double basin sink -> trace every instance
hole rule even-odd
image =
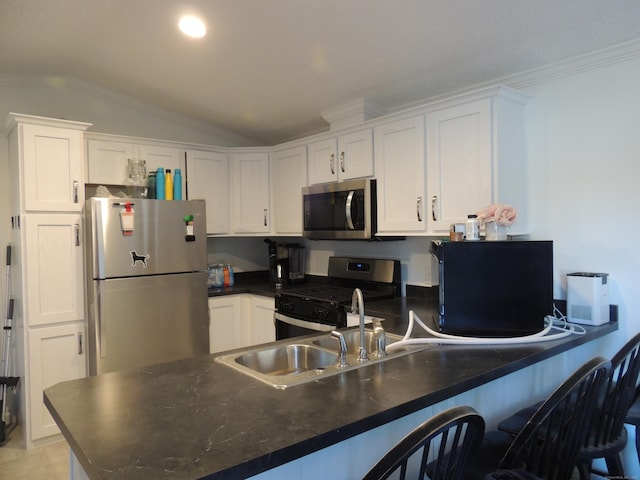
[[[346,356],[347,366],[339,366],[339,341],[328,333],[297,339],[284,343],[263,345],[219,356],[214,360],[276,388],[281,389],[339,374],[351,370],[395,358],[424,349],[425,347],[408,346],[389,350],[386,356],[377,356],[369,353],[369,360],[360,363],[357,357],[360,344],[360,333],[358,328],[341,331],[347,346]],[[375,341],[374,332],[367,329],[365,333],[365,344],[368,352],[375,351]],[[385,333],[387,346],[401,340],[401,336]]]

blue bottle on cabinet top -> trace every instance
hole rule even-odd
[[[181,169],[175,169],[174,177],[173,190],[173,199],[176,200],[182,200],[182,182]]]
[[[165,177],[164,168],[161,167],[157,169],[156,178],[156,198],[160,200],[165,200]]]

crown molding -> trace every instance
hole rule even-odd
[[[520,72],[496,78],[461,89],[430,97],[393,108],[389,113],[395,113],[429,104],[450,99],[459,96],[465,96],[471,93],[493,87],[497,84],[507,86],[516,90],[575,75],[584,72],[640,58],[640,39],[637,39],[594,51],[567,59]]]
[[[547,82],[611,65],[625,62],[640,57],[640,39],[626,42],[610,47],[598,50],[540,67],[504,77],[500,82],[507,84],[516,89]]]
[[[381,106],[365,98],[360,98],[353,101],[324,111],[320,114],[330,125],[331,130],[339,129],[367,121],[385,114],[386,110]]]

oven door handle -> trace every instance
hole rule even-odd
[[[274,319],[278,321],[295,326],[308,329],[313,330],[324,332],[329,332],[335,330],[335,326],[313,322],[310,321],[297,319],[275,312],[274,315]]]
[[[354,190],[353,190],[349,192],[349,193],[346,200],[346,204],[345,209],[346,219],[349,231],[350,230],[355,230],[355,228],[352,217],[352,203],[355,192]]]

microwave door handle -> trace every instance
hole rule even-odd
[[[351,190],[353,191],[350,191],[347,197],[345,211],[348,228],[350,230],[355,230],[351,213],[352,209],[352,205],[353,197],[355,193],[355,191]]]

